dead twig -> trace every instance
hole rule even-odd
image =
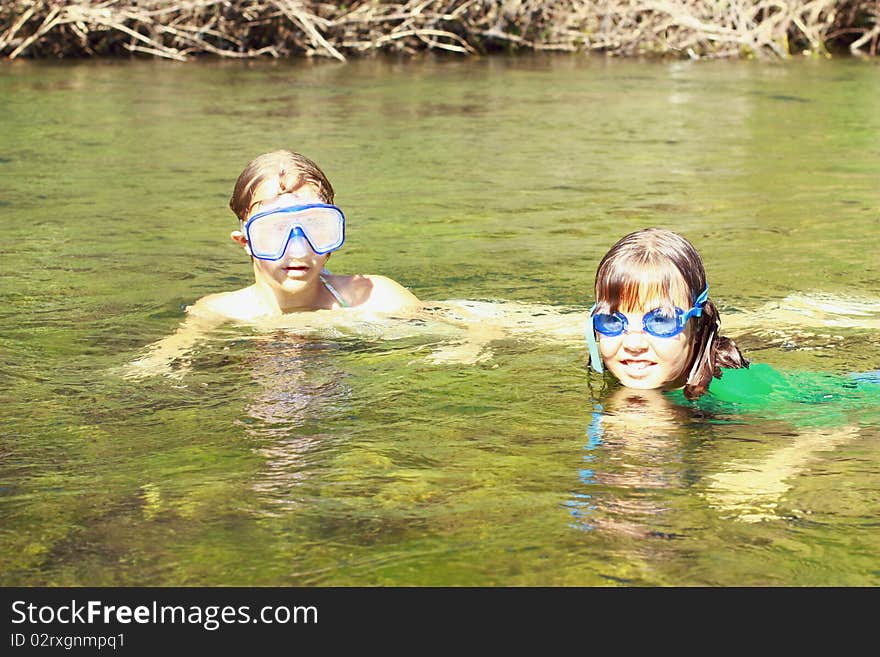
[[[292,0],[9,0],[0,5],[0,55],[11,59],[27,56],[133,53],[177,59],[200,54],[239,58],[267,56],[321,55],[345,62],[348,55],[372,51],[418,52],[429,48],[467,56],[495,50],[598,51],[620,56],[651,53],[693,58],[747,56],[785,58],[802,51],[828,55],[834,44],[859,56],[875,56],[880,42],[880,2],[874,0],[565,0],[353,0],[345,4]]]

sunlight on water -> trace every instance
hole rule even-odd
[[[17,63],[0,71],[5,130],[0,135],[0,207],[7,229],[6,257],[0,260],[3,434],[0,444],[1,582],[6,585],[875,585],[880,447],[878,408],[869,379],[880,366],[879,252],[880,86],[874,66],[844,60],[765,66],[753,62],[645,63],[559,57],[324,63]],[[584,331],[597,261],[621,235],[649,224],[678,230],[703,253],[724,330],[754,362],[804,374],[804,393],[823,396],[822,379],[848,382],[830,403],[796,400],[761,408],[699,408],[667,395],[630,392],[587,370]],[[227,237],[237,224],[226,206],[234,179],[252,156],[283,146],[315,158],[331,179],[350,225],[346,244],[329,263],[335,273],[381,273],[402,282],[427,303],[421,311],[402,316],[314,313],[256,325],[224,325],[168,359],[150,361],[151,346],[174,331],[196,298],[250,283],[249,263]]]

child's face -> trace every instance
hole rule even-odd
[[[330,254],[316,254],[306,240],[301,237],[290,241],[284,254],[279,260],[271,261],[253,258],[255,277],[270,285],[291,293],[299,292],[318,278]],[[311,185],[304,186],[293,192],[282,194],[277,181],[268,180],[256,188],[248,215],[284,206],[324,203],[322,199]],[[239,231],[235,231],[232,236],[234,240],[241,244],[247,249],[247,238]]]
[[[600,354],[607,369],[626,387],[640,389],[651,389],[682,385],[684,370],[690,361],[692,345],[693,330],[690,321],[683,331],[670,338],[655,337],[645,332],[642,327],[642,320],[645,313],[663,305],[658,299],[634,308],[618,311],[627,317],[629,330],[618,336],[609,337],[598,333],[597,338]]]

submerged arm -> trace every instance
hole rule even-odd
[[[743,459],[727,463],[722,471],[710,477],[705,496],[711,505],[732,514],[739,519],[749,523],[776,517],[775,509],[782,496],[794,485],[793,480],[804,472],[817,457],[818,452],[833,450],[838,446],[859,436],[859,427],[852,425],[829,429],[825,428],[801,430],[793,442],[774,450],[760,459]]]
[[[125,365],[123,376],[134,379],[160,375],[168,375],[181,376],[189,367],[189,354],[196,345],[206,339],[209,333],[227,320],[224,315],[216,313],[204,299],[187,309],[187,316],[174,333],[163,338],[146,347],[145,354]],[[176,369],[172,366],[176,363],[180,366]]]

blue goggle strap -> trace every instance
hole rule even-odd
[[[699,317],[702,315],[703,307],[708,300],[709,292],[709,285],[707,284],[703,291],[698,295],[694,301],[693,306],[682,318],[682,325],[684,325],[690,317]]]
[[[604,370],[597,343],[593,326],[593,313],[598,305],[594,303],[590,310],[585,329],[585,334],[590,356],[590,364],[593,370],[601,374]]]

